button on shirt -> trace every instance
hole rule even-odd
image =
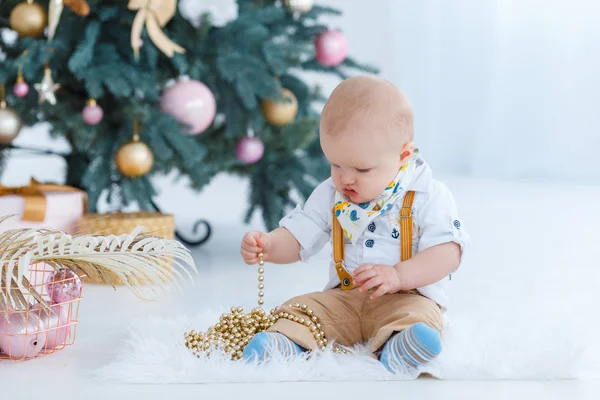
[[[444,184],[432,178],[432,171],[420,156],[416,161],[417,165],[415,177],[407,189],[415,192],[413,207],[413,255],[440,244],[454,242],[461,246],[461,264],[469,242],[469,238],[463,223],[458,216],[456,204],[450,191]],[[307,261],[324,247],[331,239],[332,208],[334,204],[335,186],[330,178],[319,185],[313,192],[303,207],[299,206],[280,221],[280,226],[291,232],[301,245],[300,256],[302,261]],[[399,198],[387,213],[378,215],[368,226],[353,246],[344,235],[345,247],[345,267],[351,272],[362,264],[380,264],[393,266],[400,261],[400,211],[404,198]],[[446,310],[448,306],[447,287],[450,281],[450,275],[437,282],[417,289],[423,295],[430,298]],[[325,289],[332,289],[340,284],[331,255],[329,279]]]

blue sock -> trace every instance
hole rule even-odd
[[[393,336],[388,340],[383,349],[380,358],[381,363],[389,370],[393,372],[404,369],[416,368],[430,361],[440,354],[442,349],[442,345],[439,332],[422,322],[420,322]]]
[[[283,334],[276,332],[260,332],[253,337],[244,348],[242,359],[246,361],[252,361],[256,360],[260,361],[264,361],[271,355],[270,351],[276,348],[279,353],[285,357],[290,357],[302,354],[302,348]]]

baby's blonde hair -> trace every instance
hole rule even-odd
[[[368,117],[373,119],[372,125],[375,129],[379,128],[384,131],[394,133],[393,139],[400,141],[402,145],[413,140],[414,134],[414,116],[412,107],[406,95],[393,84],[381,78],[370,76],[357,76],[342,81],[331,94],[323,110],[321,120],[321,133],[331,135],[337,135],[343,133],[346,127],[353,123],[353,119]]]

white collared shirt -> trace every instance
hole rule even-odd
[[[427,163],[419,156],[414,179],[407,190],[416,192],[412,208],[413,216],[413,255],[430,247],[449,242],[457,242],[461,247],[461,264],[470,240],[462,222],[458,217],[457,208],[453,197],[446,185],[432,178],[432,172]],[[331,241],[332,208],[334,204],[335,186],[331,178],[318,185],[303,207],[299,206],[280,221],[280,226],[290,231],[300,244],[300,256],[302,261],[307,261],[324,247],[326,243]],[[344,235],[345,249],[345,265],[350,273],[362,264],[380,264],[393,266],[400,261],[400,227],[399,216],[404,197],[396,200],[391,210],[386,214],[377,216],[362,234],[354,246]],[[446,311],[448,304],[447,287],[452,277],[450,275],[437,282],[417,289],[421,293],[434,301]],[[340,284],[331,255],[329,279],[325,289],[334,288]]]

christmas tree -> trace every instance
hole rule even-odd
[[[306,199],[318,182],[328,176],[329,170],[318,144],[319,105],[324,99],[318,91],[298,76],[302,70],[335,74],[343,80],[351,69],[375,72],[372,67],[361,65],[346,55],[347,43],[344,36],[321,22],[321,16],[340,15],[338,10],[313,4],[311,0],[237,0],[235,17],[219,27],[208,12],[196,18],[184,16],[176,0],[0,0],[1,51],[0,84],[5,90],[5,102],[0,112],[0,175],[4,159],[19,154],[19,147],[12,143],[20,128],[42,122],[50,123],[52,137],[64,137],[71,146],[70,154],[55,154],[64,158],[67,165],[66,184],[85,190],[89,197],[89,211],[95,211],[101,194],[105,192],[113,209],[136,202],[141,209],[156,210],[152,199],[157,192],[151,176],[176,171],[188,180],[193,189],[199,191],[217,174],[223,172],[239,174],[251,180],[251,190],[247,221],[256,210],[261,210],[267,228],[274,228],[297,192]],[[196,5],[211,0],[192,0]],[[52,153],[40,148],[30,150]]]

